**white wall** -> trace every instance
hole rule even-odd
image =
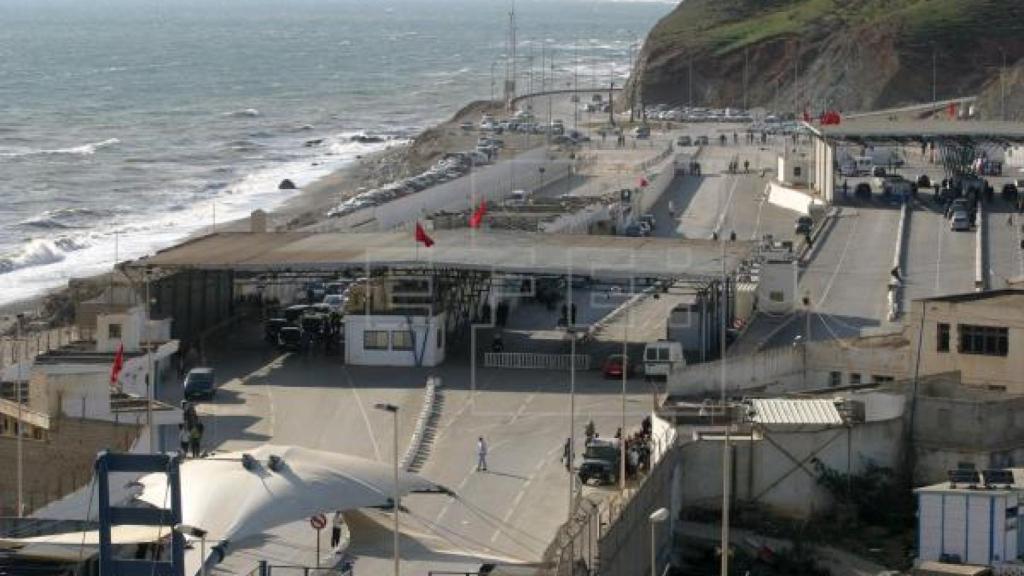
[[[445,354],[444,313],[432,317],[416,316],[355,315],[347,315],[345,319],[345,357],[346,363],[357,365],[392,366],[436,366],[444,362]],[[364,348],[364,335],[365,331],[386,331],[389,335],[388,349],[377,350]],[[393,340],[392,332],[410,330],[414,333],[414,350],[396,350],[392,348]]]
[[[791,188],[773,181],[769,183],[769,202],[779,207],[805,215],[809,215],[811,210],[811,205],[823,205],[822,201],[805,192]]]
[[[963,563],[983,566],[1016,559],[1018,554],[1017,539],[1017,530],[1020,514],[1007,518],[1007,510],[1017,510],[1018,498],[1017,493],[953,490],[929,490],[918,492],[918,532],[919,546],[918,559],[925,561],[938,561],[943,554],[958,555]]]
[[[797,306],[797,277],[798,273],[797,264],[794,260],[777,262],[769,261],[764,262],[760,268],[757,290],[757,305],[759,311],[769,314],[788,314]],[[781,292],[782,300],[778,301],[772,299],[772,292]]]
[[[125,352],[138,351],[144,337],[145,315],[142,307],[133,307],[124,313],[102,314],[97,317],[96,348],[97,352],[116,352],[119,346],[123,343]],[[121,325],[121,337],[109,338],[109,327],[114,324]]]

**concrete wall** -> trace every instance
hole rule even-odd
[[[913,302],[909,309],[906,324],[912,348],[916,350],[922,315],[924,315],[923,340],[920,365],[922,375],[959,371],[964,384],[1004,389],[1008,394],[1024,394],[1024,293],[1016,295],[998,296],[986,299],[956,303],[943,301]],[[1009,328],[1009,350],[1007,356],[993,356],[974,354],[966,354],[958,352],[959,338],[958,324],[966,324]],[[950,342],[948,352],[937,351],[938,340],[937,326],[940,322],[950,325]]]
[[[768,314],[789,314],[798,304],[798,265],[796,259],[789,261],[766,261],[760,266],[759,279],[757,286],[757,305],[759,310]]]
[[[870,461],[877,465],[896,468],[901,464],[903,423],[901,419],[865,423],[852,426],[797,432],[766,432],[764,440],[735,442],[732,446],[733,472],[731,481],[734,501],[755,503],[781,516],[804,518],[826,511],[832,504],[832,496],[818,485],[811,459],[816,458],[827,466],[843,473],[862,473]],[[721,510],[723,445],[720,441],[690,442],[682,448],[680,490],[682,506]]]
[[[822,201],[807,193],[773,181],[769,183],[769,202],[779,207],[805,215],[809,215],[811,210],[811,205],[823,205]]]
[[[841,340],[816,341],[809,344],[773,348],[739,356],[726,356],[726,377],[730,391],[775,394],[802,390],[857,383],[852,376],[857,375],[861,384],[876,381],[878,376],[899,380],[907,377],[910,357],[910,349],[900,335],[889,335]],[[698,364],[691,364],[671,377],[668,384],[668,394],[675,396],[691,397],[718,393],[721,385],[721,368],[718,361]],[[838,373],[839,383],[833,380],[833,373]]]
[[[24,492],[26,506],[30,511],[73,491],[89,483],[96,454],[103,449],[126,451],[131,447],[139,429],[133,425],[68,418],[52,420],[52,427],[45,441],[23,440],[24,477]],[[0,468],[0,515],[14,514],[16,502],[16,438],[0,437],[0,462],[4,463]]]
[[[138,350],[145,335],[145,319],[144,310],[140,307],[133,307],[122,313],[111,313],[99,315],[96,320],[97,327],[95,332],[96,352],[116,352],[122,343],[126,352]],[[111,332],[112,327],[119,329],[119,335]]]
[[[345,357],[346,363],[358,365],[395,366],[435,366],[444,362],[445,354],[444,314],[439,314],[433,317],[407,316],[360,315],[346,315],[345,324]],[[364,335],[365,331],[387,331],[389,335],[389,348],[382,350],[364,349]],[[414,333],[413,350],[397,350],[392,348],[393,340],[392,332],[410,330]]]

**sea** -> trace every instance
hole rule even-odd
[[[0,306],[31,298],[81,277],[109,270],[114,262],[137,258],[260,208],[270,211],[300,192],[277,189],[284,177],[301,186],[353,162],[356,157],[402,141],[452,114],[468,102],[501,93],[508,61],[509,14],[514,8],[517,34],[516,80],[520,91],[541,86],[542,67],[547,83],[576,78],[581,86],[622,80],[629,72],[631,51],[674,3],[628,0],[446,0],[0,0]],[[358,143],[357,135],[379,135],[384,142]]]

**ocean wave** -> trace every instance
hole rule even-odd
[[[223,113],[224,116],[240,118],[245,117],[257,117],[261,114],[257,109],[253,108],[249,108],[243,109]]]
[[[83,156],[92,155],[101,149],[119,144],[120,140],[116,138],[112,138],[105,140],[67,148],[49,149],[8,149],[0,150],[0,157],[16,158],[20,157],[42,155],[79,155]]]
[[[63,237],[51,240],[41,239],[36,239],[27,242],[18,253],[5,257],[0,257],[0,274],[7,273],[19,269],[50,264],[63,261],[68,253],[86,248],[88,244],[83,241],[68,237]]]
[[[85,208],[60,208],[62,209],[47,210],[35,216],[28,218],[19,222],[19,226],[41,229],[59,229],[82,228],[94,224],[97,219],[113,216],[113,211],[106,210]]]

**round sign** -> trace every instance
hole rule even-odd
[[[327,521],[326,517],[323,513],[319,513],[310,517],[310,524],[314,530],[321,530],[326,527]]]

